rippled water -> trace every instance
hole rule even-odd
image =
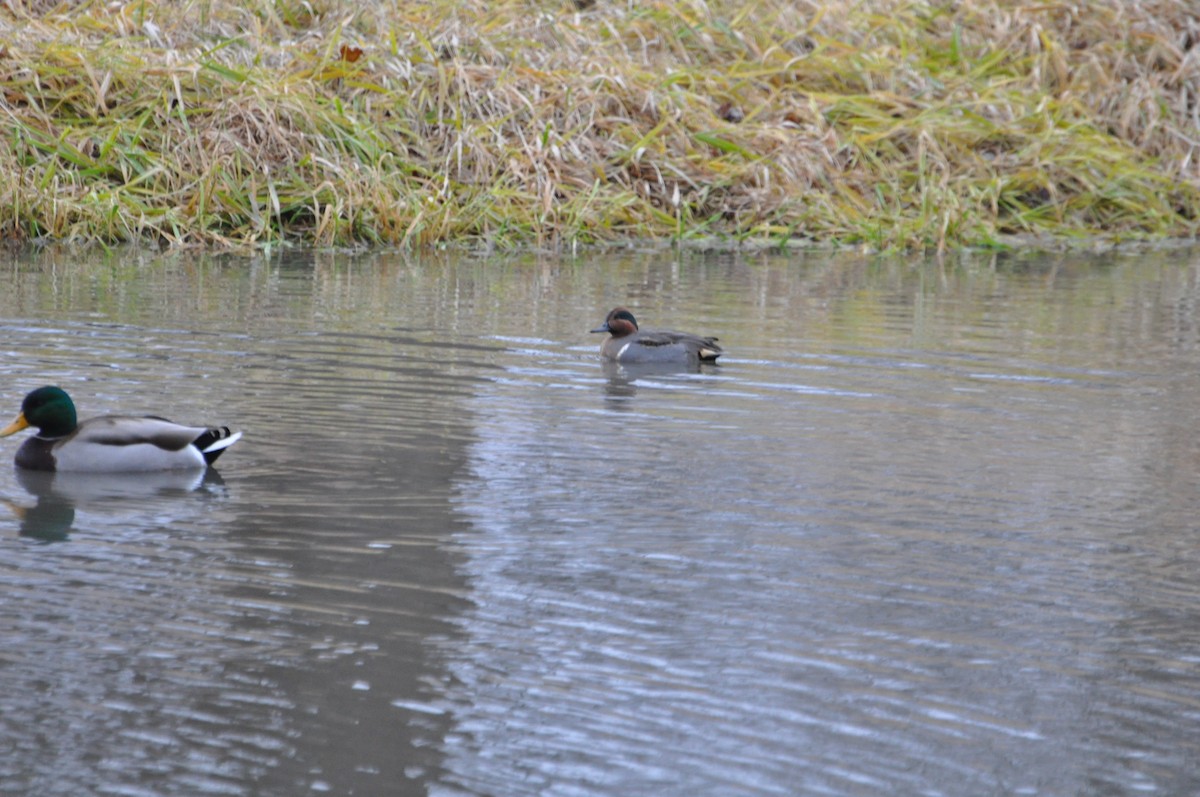
[[[122,410],[228,424],[247,433],[206,478],[37,478],[0,468],[0,793],[39,795],[613,795],[1186,794],[1200,791],[1200,446],[1193,431],[1200,406],[1200,254],[1174,251],[1125,255],[967,256],[939,262],[840,255],[686,255],[635,252],[595,259],[293,255],[257,258],[45,254],[0,262],[0,415],[6,423],[27,390],[50,381],[68,388],[84,416]],[[697,372],[634,373],[602,367],[592,329],[616,303],[630,304],[642,322],[718,335],[729,353],[721,366]]]

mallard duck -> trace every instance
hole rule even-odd
[[[241,438],[241,432],[231,432],[228,427],[193,427],[180,425],[156,416],[102,416],[78,423],[74,403],[64,390],[54,385],[33,390],[24,398],[20,413],[14,421],[0,432],[0,437],[6,437],[31,426],[38,429],[38,434],[24,442],[16,453],[15,464],[21,468],[46,471],[105,472],[109,473],[202,469],[213,463],[224,450]]]

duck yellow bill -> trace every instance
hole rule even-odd
[[[29,427],[29,423],[26,419],[23,413],[20,413],[14,421],[2,430],[0,430],[0,437],[6,437]]]

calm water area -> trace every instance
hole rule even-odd
[[[21,438],[0,440],[0,795],[489,795],[1186,795],[1200,791],[1200,251],[1176,250],[1098,254],[968,254],[938,260],[825,253],[431,256],[298,253],[256,257],[52,252],[0,258],[0,425],[15,417],[25,392],[49,382],[67,388],[84,417],[120,411],[234,426],[246,435],[207,476],[31,477],[10,465]],[[639,372],[603,367],[593,329],[614,305],[627,304],[642,323],[720,336],[728,356],[704,370]]]

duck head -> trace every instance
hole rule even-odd
[[[610,312],[602,325],[589,331],[593,333],[601,333],[608,332],[615,338],[621,337],[632,334],[638,330],[638,325],[634,316],[627,308],[617,307]]]
[[[77,427],[77,418],[74,404],[66,392],[57,386],[45,386],[28,393],[22,403],[21,411],[13,422],[0,431],[0,437],[6,437],[31,426],[37,428],[41,437],[52,438],[61,437],[71,433]]]

